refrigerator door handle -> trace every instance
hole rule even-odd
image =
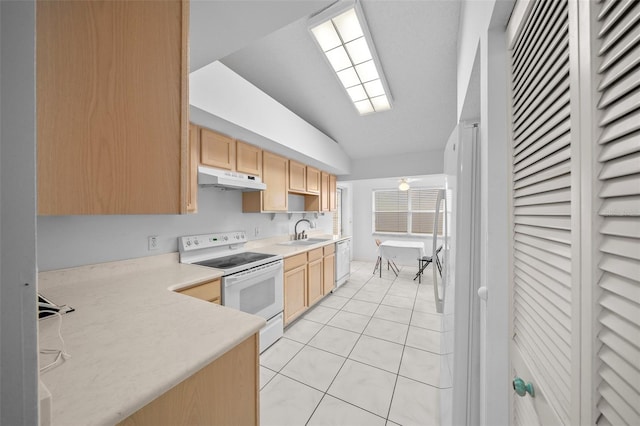
[[[441,188],[438,193],[436,204],[432,244],[432,256],[437,256],[436,252],[438,240],[439,215],[442,201],[444,200],[445,208],[444,212],[446,217],[446,203],[445,190]],[[442,298],[439,297],[439,293],[437,277],[438,269],[440,268],[436,268],[436,263],[437,259],[433,257],[433,268],[434,300],[435,300],[436,310],[439,313],[443,313],[444,299],[444,283],[442,290]],[[447,236],[446,219],[443,228],[443,239],[442,244],[446,244]],[[442,276],[441,281],[442,283]]]

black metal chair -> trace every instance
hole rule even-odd
[[[442,245],[437,248],[435,253],[431,256],[423,256],[422,258],[418,258],[419,268],[418,272],[413,280],[418,279],[421,284],[421,278],[424,271],[428,265],[434,262],[438,269],[440,275],[442,278],[442,265],[439,259],[438,254],[442,249]],[[435,257],[435,262],[434,260]]]

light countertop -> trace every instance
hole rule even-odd
[[[259,330],[266,322],[261,318],[170,291],[221,277],[222,272],[211,268],[178,263],[178,253],[55,271],[39,273],[39,291],[53,303],[70,305],[75,311],[62,316],[62,333],[70,358],[56,367],[41,374],[41,380],[51,393],[52,425],[76,425],[113,424],[119,422],[216,359]],[[58,349],[62,346],[58,336],[59,317],[53,316],[39,321],[39,349]],[[45,366],[55,359],[50,355],[40,355],[40,366]]]
[[[341,241],[352,239],[351,236],[337,236],[325,234],[310,233],[309,238],[325,239],[325,241],[309,245],[286,245],[281,243],[289,242],[289,237],[275,237],[267,239],[249,241],[246,246],[247,249],[254,251],[277,255],[281,255],[285,258],[311,250]]]

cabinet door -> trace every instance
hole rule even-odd
[[[235,139],[204,128],[201,131],[201,163],[208,166],[229,170],[235,170],[236,156],[236,144]]]
[[[330,193],[330,175],[322,171],[321,176],[321,192],[320,196],[321,200],[321,211],[329,211],[330,207],[329,197]]]
[[[262,176],[262,150],[259,148],[241,141],[236,141],[236,168],[238,172],[245,173],[251,175],[258,176]]]
[[[335,287],[335,254],[331,254],[324,257],[323,266],[323,294],[325,295],[331,292]]]
[[[307,279],[308,283],[308,288],[307,292],[308,298],[308,306],[310,307],[323,297],[323,259],[322,258],[308,263],[308,275]]]
[[[308,166],[306,168],[306,175],[307,179],[306,188],[307,192],[316,193],[316,194],[320,193],[320,172],[318,169]]]
[[[179,293],[193,297],[213,303],[220,304],[221,290],[221,279],[217,279],[212,281],[182,290],[178,290]]]
[[[332,211],[336,211],[337,207],[337,180],[335,175],[330,175],[329,178],[329,210]]]
[[[262,211],[287,211],[288,205],[288,159],[265,151],[263,154],[263,182],[267,185],[267,189],[262,193],[263,199]]]
[[[117,1],[43,1],[37,1],[36,50],[38,201],[38,213],[43,215],[114,214],[173,214],[187,212],[188,150],[188,30],[189,5],[187,1],[137,2]]]
[[[199,137],[200,135],[200,131],[199,127],[191,123],[189,126],[189,161],[188,174],[187,197],[187,212],[197,212],[198,176],[199,153],[200,147]]]
[[[289,159],[289,190],[291,191],[306,192],[306,167],[305,165]]]
[[[304,265],[284,273],[284,320],[285,324],[294,319],[307,309],[307,295],[306,293],[307,287],[306,283],[307,279],[307,266]]]

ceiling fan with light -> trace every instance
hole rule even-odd
[[[401,191],[406,191],[410,189],[410,182],[415,182],[421,180],[418,178],[401,178],[399,181],[398,189]]]

